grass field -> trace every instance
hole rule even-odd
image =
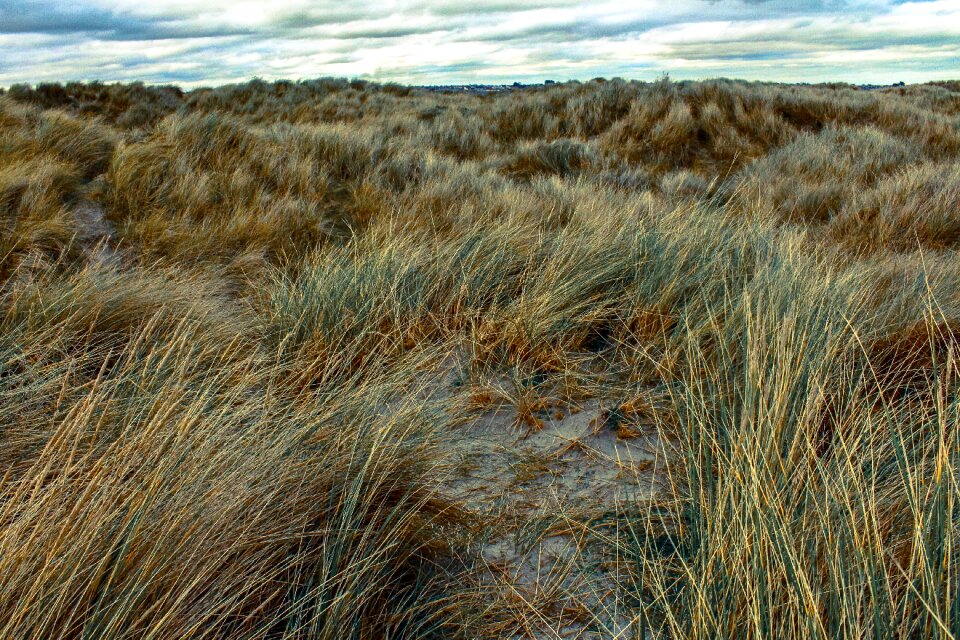
[[[624,638],[957,638],[960,627],[960,82],[864,90],[852,86],[609,80],[527,87],[483,96],[325,78],[183,91],[171,86],[80,84],[9,87],[0,102],[0,638]]]

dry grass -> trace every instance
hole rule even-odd
[[[631,637],[957,637],[960,633],[960,395],[960,96],[955,82],[867,91],[844,85],[785,86],[719,80],[700,83],[591,81],[478,96],[324,79],[306,82],[250,83],[186,93],[168,86],[78,84],[10,87],[0,102],[0,636],[15,638],[362,638],[495,637],[509,629],[550,638],[548,610],[481,587],[477,519],[449,493],[449,441],[465,414],[504,403],[513,405],[520,428],[537,431],[552,411],[593,396],[608,406],[598,425],[635,433],[649,422],[672,447],[659,494],[613,510],[580,527],[616,568],[616,608],[635,621]],[[465,393],[439,393],[433,379],[446,373],[455,359]],[[506,376],[511,391],[493,394],[474,382]],[[80,209],[104,214],[95,229]]]

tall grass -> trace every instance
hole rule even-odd
[[[322,79],[197,89],[91,84],[15,86],[0,97],[0,568],[0,636],[18,638],[367,638],[496,637],[517,603],[483,589],[476,549],[484,528],[448,487],[455,426],[477,409],[456,387],[489,376],[563,383],[537,385],[537,404],[595,396],[617,416],[638,414],[670,451],[653,496],[610,507],[588,526],[613,557],[617,605],[635,617],[634,637],[956,637],[960,632],[957,541],[958,366],[960,93],[949,83],[867,91],[844,85],[790,86],[720,80],[698,83],[598,81],[525,88],[484,97],[346,80]],[[521,389],[515,408],[532,429],[538,421]]]
[[[766,266],[738,297],[713,311],[715,348],[706,351],[689,342],[689,366],[670,390],[680,421],[673,434],[679,448],[670,475],[675,498],[635,516],[625,543],[635,563],[634,583],[647,624],[674,637],[954,637],[960,627],[957,545],[960,520],[957,504],[957,341],[942,313],[923,285],[911,293],[922,299],[912,334],[877,339],[875,299],[863,292],[864,272],[834,275],[797,257]]]
[[[0,375],[5,467],[0,535],[3,635],[10,637],[368,637],[433,630],[438,585],[444,574],[437,557],[447,546],[456,515],[436,496],[437,457],[430,447],[432,424],[422,403],[402,400],[414,362],[399,363],[361,381],[348,377],[322,376],[307,395],[282,383],[289,373],[254,344],[245,326],[192,286],[153,283],[111,273],[81,272],[60,292],[34,286],[18,288],[6,301]]]

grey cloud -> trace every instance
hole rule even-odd
[[[459,1],[455,0],[447,2],[431,2],[419,3],[428,12],[436,15],[458,17],[458,16],[506,13],[515,13],[532,10],[543,9],[573,7],[584,3],[577,0],[527,0],[521,3],[509,0],[489,0]]]
[[[365,38],[376,39],[398,38],[408,36],[435,33],[442,30],[435,27],[423,26],[425,27],[360,27],[348,29],[344,31],[336,33],[333,37],[340,39],[361,39]]]
[[[371,12],[361,7],[331,9],[301,9],[279,12],[269,22],[270,27],[277,30],[302,29],[319,26],[343,24],[371,17]]]
[[[916,47],[928,50],[947,48],[960,52],[956,35],[948,32],[917,34],[881,34],[861,33],[844,28],[818,29],[811,23],[801,23],[788,30],[779,30],[749,36],[743,35],[734,39],[706,39],[695,42],[669,44],[670,55],[689,60],[759,60],[763,59],[772,60],[810,54],[816,52],[864,51],[888,49],[900,47]]]
[[[826,12],[828,3],[820,0],[709,0],[702,5],[710,7],[709,12],[691,10],[684,15],[641,15],[627,19],[608,19],[601,15],[585,19],[569,19],[562,21],[547,19],[539,24],[511,27],[509,19],[502,24],[492,26],[482,32],[481,40],[495,42],[513,42],[534,38],[539,42],[573,42],[585,40],[637,37],[654,29],[665,28],[686,22],[703,20],[718,21],[733,21],[818,15]],[[469,39],[476,32],[470,30],[452,35],[457,39]],[[744,14],[744,4],[751,4],[749,16]],[[861,14],[848,13],[850,19],[859,18]]]
[[[169,17],[148,18],[77,4],[70,5],[60,2],[29,0],[17,2],[15,6],[8,0],[0,0],[0,34],[20,34],[33,33],[55,35],[91,33],[102,39],[129,40],[160,40],[186,38],[202,38],[234,35],[251,34],[250,30],[220,25],[204,25],[185,19],[177,19]]]
[[[628,5],[582,0],[532,0],[523,3],[501,0],[398,0],[387,5],[369,0],[345,2],[290,0],[286,12],[267,4],[269,19],[255,26],[238,26],[217,10],[191,11],[182,7],[144,4],[143,12],[102,9],[79,0],[69,5],[57,0],[0,0],[0,35],[25,35],[22,46],[0,43],[0,85],[23,80],[86,78],[203,84],[282,74],[304,77],[336,73],[429,83],[439,80],[478,82],[549,77],[650,76],[680,62],[684,74],[762,77],[784,69],[770,62],[787,61],[794,72],[829,78],[831,73],[875,72],[850,65],[818,63],[817,53],[842,51],[896,50],[903,60],[882,63],[890,67],[943,75],[936,67],[957,60],[960,27],[950,24],[914,31],[893,24],[870,29],[871,20],[895,6],[891,0],[675,0],[662,10],[630,13]],[[706,20],[731,26],[722,33],[676,39],[677,27]],[[629,51],[632,43],[660,43],[639,59],[616,59],[612,51]],[[431,47],[448,45],[465,53],[448,61],[432,60]],[[166,56],[143,55],[137,43],[165,40]],[[939,56],[935,61],[921,59],[932,52]]]
[[[26,1],[13,3],[5,0],[0,3],[0,33],[67,33],[124,30],[144,27],[138,21],[118,16],[112,12],[96,8]]]

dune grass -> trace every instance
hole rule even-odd
[[[439,393],[433,381],[457,361],[463,379],[482,374],[564,382],[507,394],[528,429],[537,429],[543,393],[560,402],[600,397],[620,415],[638,415],[669,447],[655,496],[637,499],[589,525],[618,575],[616,600],[634,622],[631,638],[953,638],[960,635],[960,434],[960,177],[960,94],[950,82],[867,91],[844,85],[792,86],[727,81],[642,83],[600,79],[479,96],[332,79],[199,89],[97,84],[14,86],[0,96],[0,633],[12,638],[498,638],[509,603],[477,587],[476,518],[448,491],[450,438],[482,397]],[[103,213],[94,230],[83,208]]]

